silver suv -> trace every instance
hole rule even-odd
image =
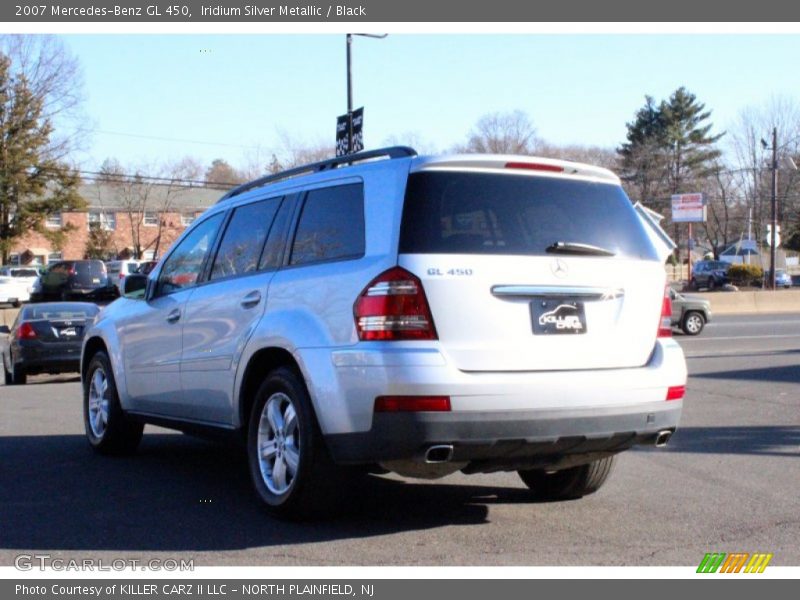
[[[248,183],[228,193],[188,229],[148,277],[127,276],[126,296],[106,307],[86,336],[82,356],[85,425],[89,442],[99,453],[131,453],[139,443],[145,422],[200,434],[226,432],[245,440],[254,488],[274,514],[300,518],[326,508],[352,478],[378,467],[410,477],[438,478],[454,472],[518,471],[534,498],[563,499],[594,493],[606,480],[616,454],[636,444],[664,445],[678,424],[686,378],[685,359],[671,332],[663,262],[615,176],[605,169],[542,158],[480,155],[419,157],[409,148],[390,148],[317,163]]]

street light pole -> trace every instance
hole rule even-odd
[[[774,126],[772,140],[772,175],[771,198],[771,224],[770,257],[769,288],[773,290],[776,288],[776,278],[775,265],[776,261],[777,221],[777,198],[778,176],[777,149],[777,127]]]
[[[348,132],[347,153],[351,154],[353,150],[353,123],[352,106],[353,102],[352,95],[352,59],[351,55],[352,39],[352,34],[348,33],[346,36],[346,51],[347,73],[347,108]]]
[[[353,126],[353,106],[352,83],[352,46],[353,36],[370,37],[368,38],[383,39],[389,35],[387,34],[346,33],[346,52],[347,74],[347,122],[348,132],[347,153],[350,154],[353,152],[354,133]]]

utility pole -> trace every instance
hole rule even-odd
[[[769,288],[773,290],[776,288],[776,272],[775,272],[777,237],[777,198],[778,176],[777,149],[777,127],[774,127],[772,138],[772,175],[771,198],[771,223],[770,258],[769,283]]]

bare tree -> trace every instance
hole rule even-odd
[[[419,132],[413,131],[408,131],[403,133],[391,135],[384,140],[382,146],[407,146],[416,150],[419,154],[426,155],[433,155],[441,153],[435,144],[429,140],[424,138]]]
[[[753,227],[756,239],[761,240],[771,216],[771,176],[770,172],[772,151],[770,135],[773,128],[778,130],[778,140],[779,158],[790,157],[797,159],[800,155],[800,102],[789,97],[775,96],[760,106],[750,106],[741,111],[731,129],[728,150],[730,166],[739,193],[748,208],[752,210]],[[779,209],[779,221],[792,230],[800,228],[800,178],[796,171],[781,169],[779,175],[778,201]]]
[[[529,116],[521,110],[517,110],[510,112],[497,112],[486,114],[479,119],[470,133],[466,145],[455,149],[461,152],[501,154],[531,154],[536,152],[539,142],[536,136],[536,130]]]
[[[607,148],[596,146],[590,146],[574,145],[560,146],[546,142],[540,142],[537,149],[537,154],[544,157],[553,158],[583,163],[602,167],[613,170],[616,170],[618,166],[618,156],[614,148]]]
[[[71,53],[62,40],[53,35],[33,35],[5,34],[0,36],[0,51],[10,58],[14,76],[24,76],[33,95],[43,99],[41,119],[53,122],[56,133],[51,138],[48,148],[48,158],[62,160],[86,139],[89,131],[89,121],[83,109],[84,97],[83,72],[77,57]]]

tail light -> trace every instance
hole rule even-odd
[[[660,338],[665,338],[672,337],[672,329],[671,325],[672,319],[672,310],[669,285],[666,285],[665,287],[661,313],[657,337]]]
[[[26,339],[36,339],[37,335],[32,325],[28,322],[23,322],[17,330],[16,337],[21,340]]]
[[[675,400],[679,400],[683,398],[685,394],[685,386],[672,386],[668,388],[665,400],[668,401]]]
[[[395,267],[386,271],[370,282],[358,298],[354,306],[354,315],[359,339],[363,341],[436,340],[437,336],[430,310],[421,281],[417,277],[400,267]]]
[[[374,409],[375,412],[447,412],[451,411],[451,404],[449,396],[381,396],[376,398]]]

